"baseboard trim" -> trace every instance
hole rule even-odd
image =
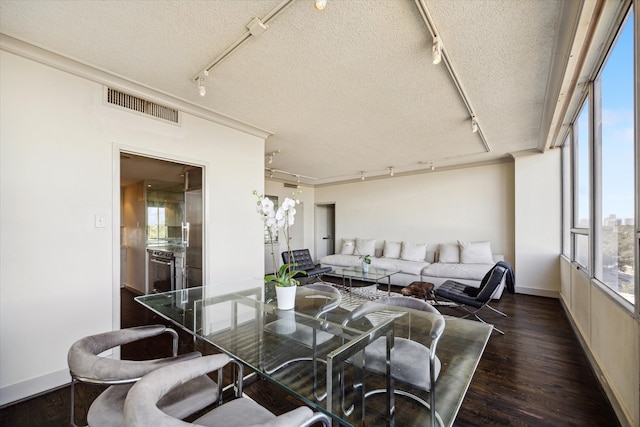
[[[560,295],[559,291],[555,291],[544,289],[526,287],[516,286],[515,290],[516,293],[529,295],[545,297],[559,299]]]
[[[70,383],[71,379],[68,369],[65,369],[25,381],[1,388],[0,389],[0,408],[5,406],[11,404],[37,396]]]

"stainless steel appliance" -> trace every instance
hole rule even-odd
[[[202,168],[196,167],[185,171],[185,221],[182,225],[182,237],[185,253],[183,281],[183,288],[195,287],[203,285],[203,253],[202,249],[203,229],[203,204],[202,181]]]
[[[163,292],[176,290],[176,280],[175,257],[173,252],[165,250],[148,249],[148,292]]]

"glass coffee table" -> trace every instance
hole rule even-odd
[[[378,268],[369,268],[368,271],[364,271],[361,267],[346,267],[340,268],[334,270],[329,274],[342,277],[343,281],[343,286],[346,287],[346,278],[349,282],[349,292],[352,293],[352,280],[354,279],[369,282],[373,282],[373,284],[377,286],[383,279],[387,278],[387,292],[389,296],[390,294],[391,285],[390,280],[392,275],[400,272],[400,270],[390,270]]]

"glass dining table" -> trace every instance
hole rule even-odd
[[[318,311],[330,296],[301,287],[297,288],[296,303],[294,310],[278,310],[276,304],[263,301],[264,287],[259,286],[217,296],[205,286],[135,297],[137,302],[198,338],[207,342],[317,410],[325,412],[341,425],[350,426],[375,425],[429,425],[430,413],[425,408],[403,400],[402,413],[395,407],[399,399],[391,393],[365,400],[365,387],[353,385],[373,382],[376,388],[395,389],[389,356],[392,350],[387,353],[387,375],[372,376],[354,361],[354,356],[376,339],[385,337],[389,350],[393,348],[394,335],[407,324],[420,325],[420,313],[384,315],[343,325],[343,321],[355,305],[353,299],[348,297],[349,305],[340,305],[322,317],[317,317]],[[436,407],[439,425],[452,426],[491,332],[492,326],[478,322],[445,316],[445,331],[438,346],[438,355],[443,365],[436,386]]]

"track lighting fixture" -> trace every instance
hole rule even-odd
[[[389,167],[388,169],[389,171],[389,175],[393,177],[394,175],[393,167]]]
[[[327,0],[315,0],[314,3],[314,7],[316,10],[323,11],[327,3]]]
[[[265,32],[269,27],[262,22],[258,17],[254,17],[246,26],[252,36],[258,36]]]
[[[439,37],[435,36],[433,40],[432,53],[432,61],[434,65],[436,65],[440,63],[442,59],[442,43]]]
[[[475,133],[478,131],[478,124],[477,120],[475,116],[472,116],[471,125],[472,132]]]
[[[317,178],[296,173],[272,168],[266,168],[265,166],[265,172],[266,170],[269,174],[269,178],[273,178],[275,174],[281,174],[288,175],[294,177],[300,182],[299,180],[303,179],[308,180],[316,180]]]
[[[365,180],[365,178],[364,171],[362,171],[360,172],[361,176],[361,180]]]
[[[272,164],[273,162],[274,156],[279,153],[280,153],[280,150],[276,150],[269,153],[265,154],[266,159],[267,157],[267,162],[268,164]]]
[[[200,96],[203,97],[206,95],[206,88],[204,84],[204,79],[203,77],[199,77],[198,80],[198,91]]]
[[[430,169],[431,171],[435,171],[435,166],[432,162]]]
[[[200,75],[196,78],[196,82],[198,86],[198,91],[200,96],[203,97],[206,95],[205,79],[209,74],[207,70],[203,71],[201,75]]]

